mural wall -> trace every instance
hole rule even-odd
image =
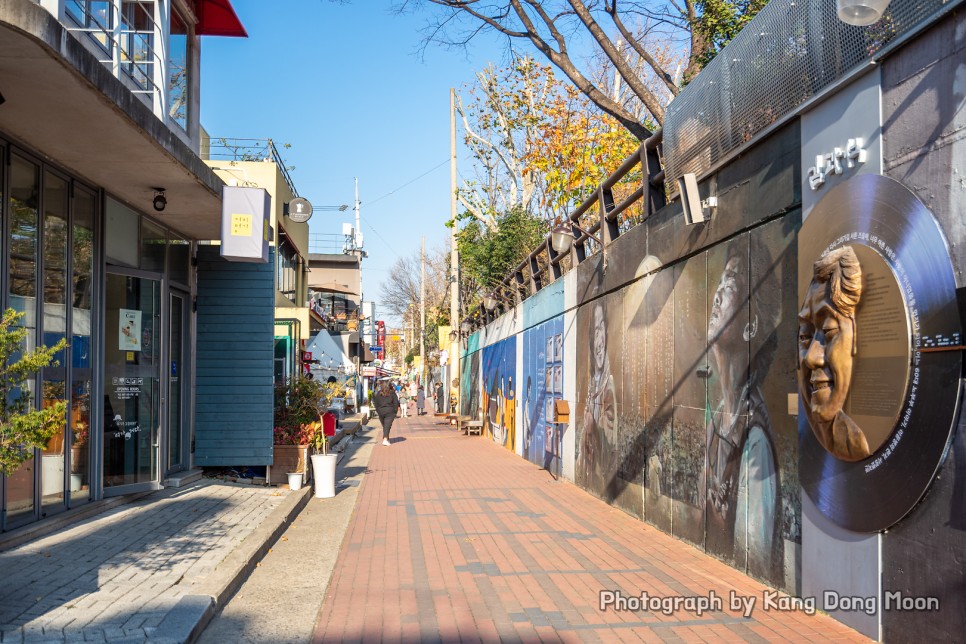
[[[794,355],[797,324],[795,243],[800,218],[796,213],[754,228],[681,261],[649,255],[641,258],[638,244],[614,245],[607,272],[612,279],[617,266],[626,271],[630,284],[599,297],[604,284],[598,265],[578,276],[578,291],[586,300],[577,310],[577,344],[576,367],[576,483],[594,494],[776,586],[786,586],[785,543],[800,544],[800,508],[797,471],[797,426],[787,411],[787,394],[795,392],[794,363],[773,360],[778,350]],[[625,247],[634,259],[619,256]]]
[[[560,316],[523,331],[523,362],[521,370],[521,415],[524,455],[529,461],[559,476],[562,468],[562,435],[568,425],[553,423],[553,401],[563,399],[564,369],[563,317]]]
[[[516,401],[514,379],[516,375],[516,336],[511,337],[484,348],[477,355],[481,355],[481,379],[479,393],[485,431],[494,441],[511,450],[515,450],[516,438]]]

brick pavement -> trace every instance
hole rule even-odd
[[[158,628],[186,596],[200,591],[218,564],[264,521],[291,493],[286,489],[228,483],[207,479],[183,488],[162,490],[133,503],[117,507],[51,535],[0,553],[0,638],[1,642],[130,642],[159,641]]]
[[[679,642],[724,641],[870,641],[825,615],[763,609],[762,603],[769,588],[684,543],[604,503],[564,480],[555,481],[544,471],[484,438],[463,436],[429,416],[396,420],[391,447],[375,446],[314,635],[314,641],[672,641]],[[636,598],[643,591],[660,598],[715,595],[723,600],[723,610],[702,613],[681,609],[672,614],[650,611],[601,611],[598,605],[601,590],[615,590]],[[728,607],[730,593],[757,599],[749,618]]]

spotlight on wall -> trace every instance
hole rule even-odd
[[[687,225],[691,225],[704,222],[705,218],[703,205],[700,198],[696,176],[694,173],[688,173],[678,179],[678,186],[681,197],[686,223]]]
[[[886,9],[890,0],[837,0],[836,4],[837,14],[838,18],[847,24],[855,26],[868,26],[880,20]]]
[[[153,207],[157,212],[161,212],[165,209],[167,202],[165,195],[165,188],[161,187],[153,187],[155,194],[153,201]]]

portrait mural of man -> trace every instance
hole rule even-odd
[[[590,367],[586,383],[586,395],[581,422],[581,437],[577,463],[580,480],[590,489],[602,494],[608,484],[613,456],[613,437],[616,427],[616,400],[614,379],[608,354],[607,321],[603,302],[599,300],[592,304],[589,359]]]
[[[771,267],[768,249],[753,236],[752,241],[742,238],[728,245],[724,266],[712,298],[707,330],[711,373],[717,390],[709,392],[709,408],[707,412],[707,487],[706,508],[710,548],[729,558],[743,562],[746,552],[748,570],[759,577],[773,577],[781,563],[783,547],[781,532],[781,490],[773,429],[761,384],[774,356],[777,340],[775,331],[781,316],[780,288],[773,269],[764,273],[759,284],[751,285],[749,253],[753,253],[760,264]],[[749,345],[756,337],[765,340],[750,359]]]
[[[852,462],[867,458],[871,453],[867,439],[861,428],[846,414],[843,408],[851,387],[853,364],[857,343],[855,311],[862,294],[862,271],[858,258],[850,245],[831,251],[813,264],[813,276],[799,315],[799,362],[798,383],[804,411],[814,435],[823,448],[841,460]]]

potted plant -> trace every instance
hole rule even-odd
[[[24,394],[29,391],[28,384],[36,373],[48,366],[56,366],[60,364],[53,358],[67,347],[67,341],[62,339],[52,347],[40,346],[27,351],[29,330],[19,323],[25,314],[8,308],[0,317],[0,474],[10,476],[34,457],[34,449],[45,449],[58,431],[62,431],[65,425],[67,402],[63,400],[51,401],[39,410],[33,409],[33,396]]]
[[[313,475],[315,479],[315,498],[330,498],[335,496],[335,478],[337,459],[337,455],[328,453],[329,439],[335,435],[336,423],[336,416],[330,412],[319,413],[319,420],[313,424],[314,432],[310,439],[314,454],[311,456],[313,467]],[[333,383],[323,386],[323,407],[327,408],[338,391],[338,386]]]
[[[308,453],[314,432],[313,424],[319,415],[323,402],[324,386],[317,381],[304,378],[293,378],[276,383],[274,394],[274,437],[273,460],[270,484],[278,484],[288,482],[288,473],[301,474],[302,485],[308,482]]]

